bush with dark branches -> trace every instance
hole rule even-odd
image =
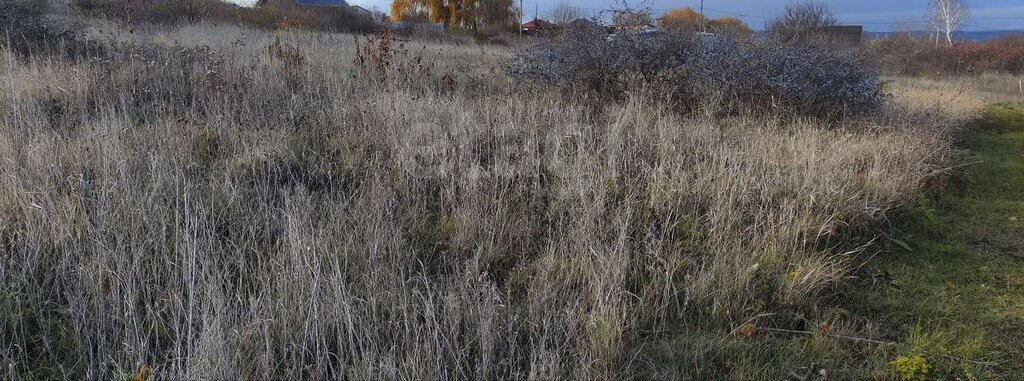
[[[678,105],[687,110],[711,109],[724,113],[732,113],[771,109],[793,114],[834,117],[869,113],[881,106],[885,98],[880,77],[855,55],[810,46],[780,47],[769,42],[744,42],[721,38],[695,39],[665,34],[621,33],[609,37],[596,28],[571,31],[561,38],[544,41],[521,51],[508,70],[515,78],[540,82],[616,96],[635,88],[644,87],[668,92]]]
[[[740,43],[724,40],[707,40],[693,46],[684,56],[682,66],[687,74],[683,87],[696,102],[705,99],[717,99],[726,110],[740,110],[751,107],[780,109],[786,113],[834,117],[869,113],[878,109],[885,99],[882,82],[878,75],[856,55],[815,47],[779,47],[769,42]]]
[[[622,33],[609,37],[603,28],[595,24],[568,29],[564,35],[554,40],[544,40],[519,52],[515,61],[506,68],[515,78],[536,80],[568,87],[587,89],[607,94],[622,93],[629,85],[638,81],[650,81],[668,70],[678,66],[678,59],[683,48],[680,39],[664,34],[643,35]]]
[[[69,30],[62,30],[51,23],[46,17],[47,7],[47,2],[25,0],[2,0],[0,4],[0,45],[9,45],[11,49],[20,54],[27,54],[49,48],[59,43],[63,40],[75,38],[73,32]]]
[[[815,41],[818,37],[817,32],[820,28],[834,26],[838,23],[837,17],[825,3],[814,0],[787,5],[782,14],[769,22],[767,26],[768,35],[777,41],[786,44],[800,44]]]

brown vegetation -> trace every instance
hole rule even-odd
[[[150,0],[144,1],[118,0],[74,0],[75,6],[89,15],[113,18],[132,23],[163,24],[195,23],[199,22],[214,23],[239,24],[262,29],[283,29],[340,32],[367,32],[376,31],[377,27],[371,18],[347,7],[317,7],[313,8],[269,6],[253,7],[241,7],[222,0]]]
[[[101,15],[139,22],[158,23],[172,23],[187,22],[194,23],[202,20],[209,21],[231,21],[239,7],[220,0],[153,0],[144,2],[124,0],[74,0],[74,5],[85,12],[95,15]]]
[[[690,34],[702,31],[702,27],[705,31],[716,33],[723,34],[735,37],[749,37],[754,34],[753,30],[740,19],[731,17],[724,17],[713,19],[708,19],[703,16],[692,8],[688,8],[674,9],[669,11],[664,15],[658,19],[658,26],[663,30],[675,33],[679,33]]]
[[[766,32],[776,41],[787,44],[802,44],[815,41],[821,37],[818,32],[821,28],[834,26],[838,24],[838,19],[827,3],[816,0],[804,0],[788,4],[782,14],[769,21],[766,26]]]
[[[923,75],[954,75],[991,73],[1024,74],[1024,36],[1008,36],[984,42],[958,41],[950,45],[940,44],[930,38],[915,37],[909,34],[898,34],[893,36],[872,40],[868,46],[869,54],[873,56],[881,67],[887,71],[895,74],[916,76]]]

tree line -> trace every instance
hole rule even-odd
[[[391,5],[390,17],[393,21],[404,22],[430,22],[475,29],[486,26],[503,27],[513,26],[519,24],[516,20],[519,12],[513,0],[394,0]]]

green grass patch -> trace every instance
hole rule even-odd
[[[896,340],[908,356],[921,354],[930,365],[928,378],[1024,379],[1024,223],[1024,108],[1020,105],[994,105],[987,108],[983,118],[961,138],[960,146],[969,152],[971,164],[942,192],[923,199],[901,221],[896,238],[910,246],[912,250],[894,249],[878,255],[864,272],[883,275],[887,281],[870,285],[850,294],[846,304],[857,313],[874,321]]]
[[[767,319],[766,325],[803,320],[805,324],[790,324],[791,332],[759,328],[758,335],[744,338],[729,334],[729,322],[699,322],[649,351],[657,364],[669,364],[651,376],[656,378],[733,379],[874,379],[1024,379],[1024,225],[1024,105],[992,105],[978,123],[961,136],[960,147],[970,154],[969,164],[951,180],[949,187],[923,198],[893,223],[892,235],[882,239],[879,252],[843,288],[835,303],[806,316]],[[813,324],[824,320],[835,326],[831,335],[819,333]]]

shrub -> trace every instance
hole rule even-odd
[[[278,29],[301,30],[332,32],[352,32],[365,33],[372,32],[378,29],[372,18],[344,7],[322,7],[315,10],[301,9],[287,9],[275,7],[242,8],[238,14],[238,18],[241,23],[248,26],[263,29]]]
[[[163,24],[192,23],[202,21],[210,21],[223,22],[232,20],[238,7],[220,0],[149,0],[144,2],[121,0],[74,0],[75,7],[92,14],[102,15],[133,22],[145,22]]]
[[[319,30],[335,32],[358,32],[363,33],[375,31],[378,29],[372,17],[365,15],[347,7],[334,7],[317,11],[319,25]]]
[[[15,54],[24,55],[46,53],[59,53],[67,55],[78,55],[87,51],[97,55],[99,46],[79,38],[79,27],[72,23],[60,23],[47,17],[48,6],[46,2],[24,0],[0,1],[0,47],[9,47]]]
[[[44,16],[46,10],[45,3],[26,1],[2,1],[0,6],[0,31],[2,40],[0,44],[10,44],[14,50],[23,53],[33,48],[37,49],[54,42],[59,39],[60,35],[49,28]]]
[[[925,62],[934,61],[923,57],[936,51],[933,44],[921,44],[919,40],[908,34],[902,33],[884,38],[876,39],[868,42],[867,47],[868,54],[877,66],[883,70],[900,74],[916,76],[928,70],[935,70],[929,67]]]
[[[812,47],[779,47],[760,42],[743,42],[727,39],[689,39],[667,34],[618,34],[608,39],[603,33],[592,28],[569,32],[560,39],[546,41],[519,53],[516,61],[507,69],[516,77],[595,91],[607,94],[620,94],[632,88],[652,84],[661,89],[667,89],[684,108],[693,109],[711,104],[726,112],[738,112],[750,107],[782,109],[792,113],[827,116],[868,113],[878,108],[884,99],[881,81],[877,75],[853,55]]]
[[[244,8],[219,0],[152,0],[144,2],[120,0],[75,0],[75,5],[80,9],[90,14],[115,18],[129,22],[141,22],[163,24],[193,23],[202,21],[216,23],[230,23],[239,22],[248,26],[263,29],[292,29],[335,32],[368,32],[377,29],[372,18],[347,7],[319,7],[314,10],[301,8],[289,9],[273,7]]]
[[[604,93],[619,93],[625,90],[638,79],[652,80],[659,74],[678,66],[683,40],[664,34],[644,36],[632,34],[618,34],[609,39],[603,29],[593,25],[571,29],[558,39],[544,41],[519,53],[515,61],[507,69],[514,77],[541,81],[569,87],[583,88]]]
[[[965,42],[958,43],[951,47],[951,54],[961,66],[961,70],[971,72],[1003,72],[1015,74],[1024,73],[1024,36],[1009,36],[981,43]]]
[[[260,29],[275,30],[305,30],[314,31],[323,29],[322,21],[317,14],[309,12],[305,12],[272,7],[261,7],[259,8],[247,9],[240,12],[239,17],[240,23],[247,26]]]
[[[913,355],[909,356],[902,356],[898,357],[890,363],[896,371],[899,380],[913,381],[926,380],[931,367],[928,364],[924,357],[917,355]]]
[[[787,44],[801,44],[811,42],[816,39],[815,32],[818,28],[833,26],[838,23],[837,18],[826,3],[815,1],[793,3],[786,6],[783,14],[772,20],[766,25],[768,34],[777,41]]]
[[[900,34],[871,41],[868,45],[868,52],[877,65],[883,70],[896,74],[916,76],[921,75],[947,75],[992,72],[1015,74],[1024,73],[1024,36],[1009,36],[985,42],[960,41],[952,45],[937,44],[928,38],[920,38],[906,34]]]
[[[880,107],[884,99],[883,87],[880,78],[855,56],[826,49],[810,47],[778,47],[762,42],[744,44],[721,40],[711,40],[695,45],[686,55],[683,67],[688,75],[685,85],[694,98],[694,103],[718,95],[727,109],[736,109],[745,106],[784,108],[793,113],[817,115],[853,114],[869,113]]]

